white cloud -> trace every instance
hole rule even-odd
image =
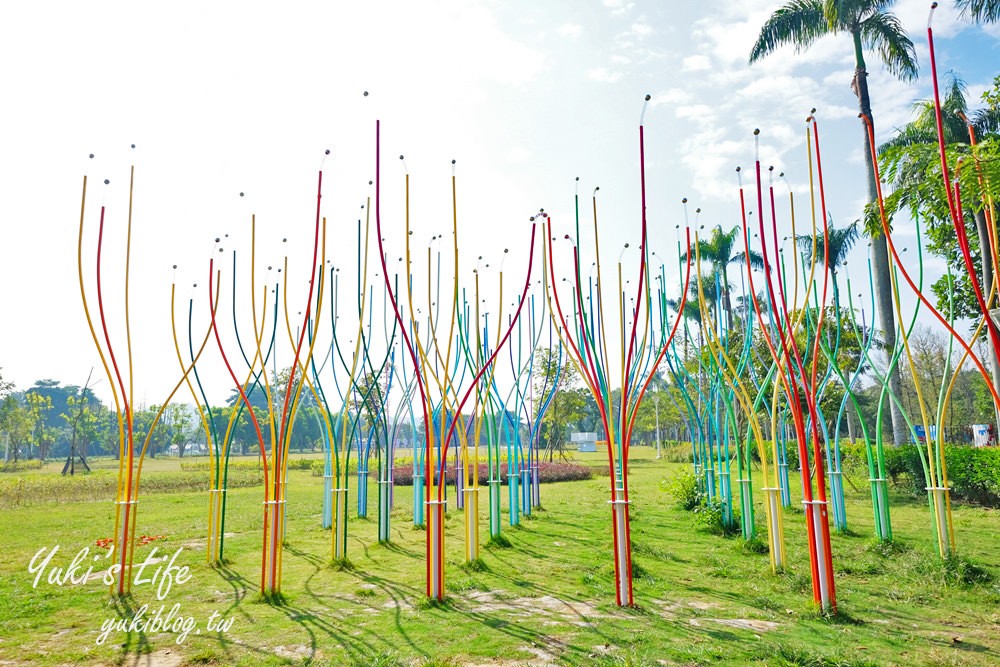
[[[689,105],[683,105],[675,107],[675,113],[678,118],[683,118],[692,119],[702,123],[711,123],[715,117],[712,107],[705,104],[693,104]]]
[[[690,102],[694,97],[689,91],[679,88],[671,88],[664,91],[654,94],[650,102],[650,108],[654,108],[663,104],[682,104]]]
[[[583,33],[583,26],[577,23],[564,23],[555,30],[557,34],[563,37],[577,38]]]
[[[599,67],[588,70],[587,75],[592,80],[605,83],[614,83],[620,80],[623,76],[620,71],[612,71],[604,67]]]
[[[507,153],[507,161],[511,163],[523,163],[529,160],[532,156],[532,152],[526,147],[522,145],[515,145],[510,148]]]
[[[699,54],[683,58],[682,63],[682,70],[691,72],[707,70],[711,68],[711,61],[708,56]]]
[[[634,6],[634,2],[627,2],[624,0],[603,0],[603,5],[609,9],[613,15],[619,15],[624,14],[631,10]]]
[[[636,22],[631,25],[631,34],[641,38],[651,35],[654,31],[652,27],[649,24],[640,22]]]

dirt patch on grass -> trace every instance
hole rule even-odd
[[[184,657],[180,654],[167,649],[136,656],[127,656],[122,664],[126,667],[179,667],[184,661]],[[95,667],[108,667],[102,663],[98,663]]]
[[[470,591],[462,596],[472,607],[473,612],[492,613],[530,614],[576,624],[595,618],[611,618],[615,616],[599,609],[594,603],[581,601],[567,601],[549,595],[538,597],[514,597],[502,590],[492,591]]]
[[[774,630],[778,628],[779,624],[774,622],[757,619],[730,619],[708,618],[695,618],[690,620],[689,623],[694,626],[703,626],[707,623],[713,623],[735,628],[748,630],[755,632],[766,632]]]

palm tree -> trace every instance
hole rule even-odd
[[[995,22],[1000,21],[1000,0],[955,0],[955,6],[962,10],[962,15],[970,17],[978,22]]]
[[[702,262],[707,262],[712,266],[713,274],[710,280],[704,280],[706,301],[714,297],[714,290],[711,286],[715,285],[717,275],[719,280],[723,305],[726,315],[726,326],[731,330],[733,322],[733,310],[727,271],[728,266],[732,264],[745,264],[747,259],[746,252],[733,253],[740,227],[735,226],[728,232],[723,232],[720,224],[712,230],[709,240],[699,239],[697,246],[698,256]],[[761,254],[751,251],[749,258],[750,269],[761,270],[765,267]],[[686,254],[681,256],[681,261],[686,261]],[[697,287],[693,286],[695,295]]]
[[[783,45],[793,45],[799,50],[806,49],[823,36],[841,33],[850,34],[854,47],[856,67],[851,87],[858,99],[860,112],[874,127],[867,79],[868,75],[864,55],[865,51],[875,51],[882,63],[891,74],[905,81],[913,80],[917,75],[917,61],[914,47],[895,15],[888,11],[895,0],[792,0],[774,12],[763,26],[749,57],[750,63],[757,62]],[[895,347],[895,328],[887,246],[884,236],[880,234],[872,237],[872,260],[880,326],[885,337],[887,358]],[[877,191],[867,130],[862,123],[865,145],[864,153],[867,173],[869,202],[876,202]],[[895,441],[906,442],[908,430],[901,414],[894,405],[891,413]],[[897,392],[901,389],[898,369],[889,376],[890,388]]]

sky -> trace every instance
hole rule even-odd
[[[788,185],[802,200],[808,195],[804,120],[814,106],[819,118],[829,213],[839,226],[859,218],[865,195],[862,132],[852,91],[853,51],[846,35],[827,37],[799,55],[788,47],[750,67],[746,60],[759,28],[780,3],[767,0],[717,0],[713,2],[507,1],[227,3],[41,2],[3,4],[0,15],[0,84],[5,102],[0,137],[0,264],[5,304],[0,331],[0,374],[23,390],[42,377],[80,386],[93,371],[96,394],[111,397],[82,307],[76,264],[83,178],[89,179],[82,239],[85,286],[92,309],[96,305],[95,258],[100,207],[106,207],[102,282],[110,336],[121,356],[126,348],[124,276],[130,169],[135,168],[129,274],[129,325],[135,402],[160,404],[180,377],[170,324],[172,283],[182,335],[193,298],[195,339],[207,331],[209,260],[224,264],[231,281],[231,251],[247,263],[251,214],[256,220],[258,289],[288,260],[289,306],[293,320],[306,304],[316,208],[317,173],[323,171],[322,215],[327,218],[327,260],[343,272],[338,312],[350,320],[359,220],[364,221],[374,195],[376,120],[380,121],[381,222],[390,263],[404,254],[404,173],[409,173],[411,240],[420,267],[428,248],[449,251],[453,213],[457,217],[460,282],[470,290],[475,269],[492,304],[503,266],[506,301],[524,283],[533,215],[544,207],[557,239],[573,231],[575,191],[580,193],[586,230],[596,186],[603,262],[635,266],[641,219],[638,128],[645,94],[652,96],[643,118],[649,246],[673,268],[680,225],[730,228],[740,222],[735,167],[753,168],[753,130],[759,127],[761,161],[786,174]],[[929,3],[899,0],[894,9],[916,45],[922,76],[912,84],[895,80],[869,56],[869,80],[879,142],[910,120],[913,102],[931,95],[926,31]],[[966,81],[973,104],[991,83],[1000,56],[1000,30],[971,25],[944,1],[935,18],[939,73],[954,71]],[[230,391],[217,355],[209,359],[213,401]],[[851,275],[866,271],[864,242],[851,258]],[[568,275],[571,260],[562,244],[556,274]],[[379,281],[373,250],[368,283]],[[375,317],[383,317],[382,295],[375,296]],[[901,224],[901,246],[913,235]]]

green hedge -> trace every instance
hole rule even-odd
[[[977,447],[945,444],[948,483],[952,490],[953,498],[992,507],[1000,507],[1000,447]],[[884,446],[884,459],[887,476],[896,488],[921,496],[926,493],[924,472],[918,448],[912,445],[898,446]],[[841,445],[841,466],[847,471],[867,474],[867,460],[863,443]]]
[[[251,460],[242,459],[238,460],[229,459],[228,470],[231,472],[235,470],[246,471],[260,471],[262,468],[259,458],[255,458]],[[289,458],[287,465],[287,470],[311,470],[313,465],[318,459],[296,458]],[[199,461],[181,462],[180,467],[182,471],[200,471],[207,472],[211,470],[212,463],[207,460],[197,460]],[[268,465],[270,466],[272,460],[268,457]]]

